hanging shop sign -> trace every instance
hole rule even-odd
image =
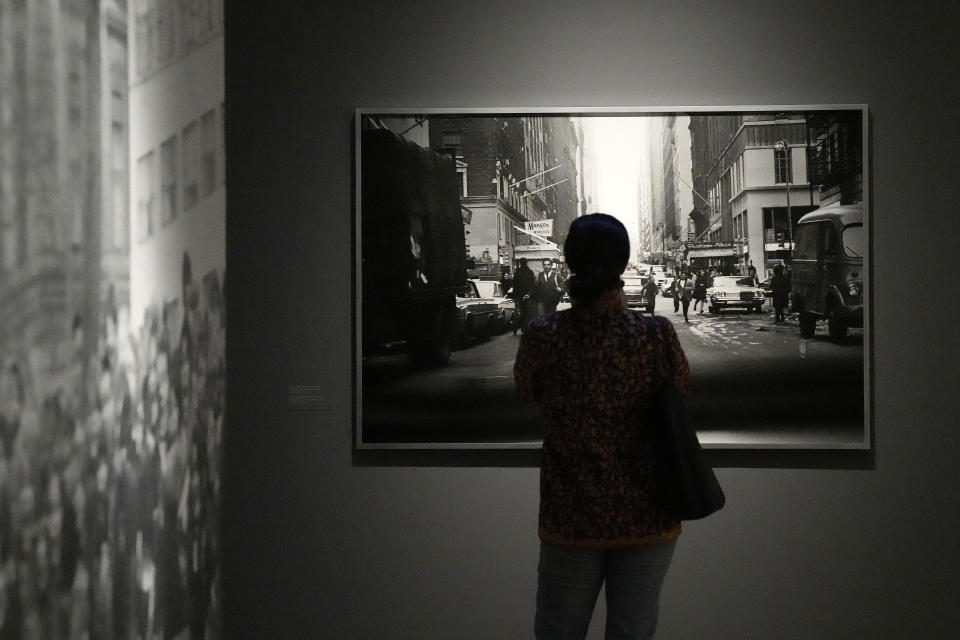
[[[712,242],[687,242],[685,248],[688,258],[718,257],[737,256],[737,243],[733,241],[714,241]]]
[[[553,219],[543,219],[545,220],[525,221],[525,230],[542,237],[551,237],[553,234]]]

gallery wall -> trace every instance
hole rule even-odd
[[[537,458],[531,453],[358,454],[352,450],[351,280],[352,118],[354,107],[523,107],[737,105],[866,103],[870,106],[872,147],[874,442],[873,452],[714,452],[729,505],[707,520],[686,525],[662,598],[660,638],[947,638],[960,622],[955,575],[960,515],[954,472],[959,442],[955,407],[958,300],[950,285],[956,244],[952,212],[956,148],[952,134],[957,63],[948,16],[863,2],[613,3],[533,2],[299,3],[287,0],[263,8],[231,4],[226,15],[228,205],[228,369],[223,577],[225,638],[531,638],[536,561]],[[290,387],[319,387],[309,407],[289,403]],[[600,638],[602,625],[594,623],[590,638]]]

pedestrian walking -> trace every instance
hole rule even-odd
[[[606,588],[607,638],[652,638],[658,623],[659,594],[680,533],[680,522],[665,513],[652,496],[656,496],[654,432],[658,431],[651,405],[654,391],[648,380],[665,379],[685,394],[689,391],[689,366],[672,323],[662,315],[652,322],[628,308],[620,279],[630,255],[628,234],[623,224],[609,215],[593,214],[574,219],[565,243],[566,262],[573,273],[569,285],[573,309],[535,319],[520,340],[514,368],[516,386],[522,395],[542,408],[544,432],[540,477],[538,582],[534,628],[536,638],[585,638],[601,586]]]
[[[679,313],[680,305],[680,294],[682,290],[682,286],[680,284],[680,274],[678,273],[676,277],[672,281],[669,289],[673,301],[674,313]]]
[[[648,314],[653,315],[655,310],[656,298],[659,292],[659,290],[651,274],[647,280],[642,289],[645,299],[645,309]]]
[[[693,298],[694,302],[693,307],[696,312],[699,304],[699,315],[704,312],[705,303],[707,295],[708,281],[708,277],[705,271],[701,269],[695,276],[693,291]]]
[[[760,281],[755,266],[751,263],[748,267],[747,271],[747,275],[750,280],[750,285],[756,287],[760,287]]]
[[[536,282],[536,274],[528,267],[526,258],[519,258],[517,268],[513,278],[512,296],[515,304],[515,318],[513,332],[515,336],[518,330],[523,330],[531,317],[531,308],[533,304],[532,295]]]
[[[778,264],[774,268],[771,283],[772,300],[775,314],[774,323],[777,324],[785,321],[785,315],[784,311],[789,299],[790,288],[790,281],[784,273],[783,265]]]
[[[693,281],[689,273],[684,273],[678,287],[678,296],[679,296],[685,322],[689,323],[688,313],[691,300],[693,296],[694,286]]]
[[[562,283],[558,273],[553,270],[553,261],[545,258],[542,262],[542,272],[538,274],[534,291],[534,297],[538,306],[538,314],[543,315],[554,312],[562,296]]]

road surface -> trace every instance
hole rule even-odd
[[[815,338],[801,341],[795,315],[784,324],[775,325],[765,307],[763,314],[731,309],[718,315],[691,311],[689,324],[673,312],[671,299],[659,298],[657,312],[669,318],[674,324],[691,366],[693,390],[689,400],[691,413],[705,447],[773,446],[778,447],[855,446],[862,443],[864,428],[864,331],[852,330],[845,345],[830,343],[824,326],[819,326]],[[361,396],[360,413],[364,443],[475,443],[483,446],[538,447],[542,433],[537,409],[519,398],[514,388],[512,370],[519,337],[509,332],[475,343],[453,353],[449,367],[420,371],[410,367],[402,350],[365,359],[361,368]]]

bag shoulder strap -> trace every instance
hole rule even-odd
[[[663,388],[667,386],[669,377],[664,365],[671,366],[669,351],[666,347],[659,324],[655,315],[646,319],[647,328],[652,337],[654,346],[655,366],[654,364],[656,388]]]

